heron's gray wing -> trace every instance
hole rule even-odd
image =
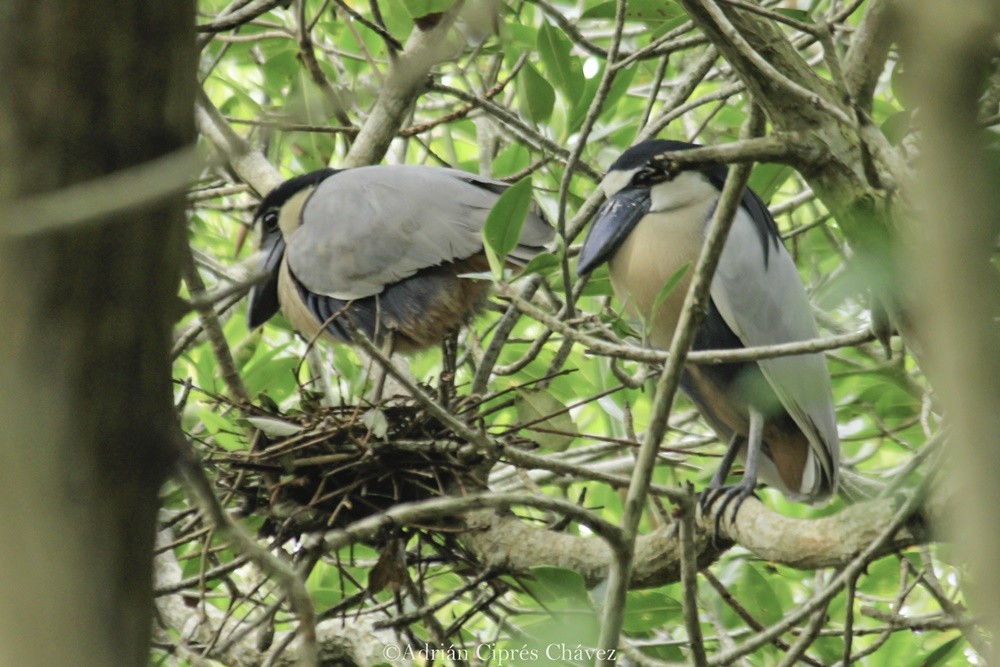
[[[813,339],[819,336],[805,289],[792,259],[781,243],[761,244],[759,228],[762,221],[754,221],[742,206],[738,211],[724,249],[711,289],[711,296],[726,323],[747,347],[768,345]],[[757,361],[764,375],[786,410],[809,440],[814,454],[813,470],[806,470],[803,487],[820,483],[819,475],[834,481],[839,463],[839,441],[826,361],[820,352]]]
[[[481,230],[490,211],[506,184],[456,170],[431,167],[399,165],[364,167],[342,171],[320,183],[303,208],[302,225],[288,239],[288,262],[295,276],[311,291],[344,300],[361,298],[378,294],[388,285],[407,278],[422,269],[465,258],[482,251]],[[522,236],[522,253],[534,255],[544,239],[551,239],[552,229],[536,213],[528,216]]]

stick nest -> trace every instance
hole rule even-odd
[[[234,488],[247,499],[247,513],[259,513],[262,505],[268,507],[261,534],[279,534],[286,537],[307,532],[337,528],[400,504],[443,495],[458,495],[485,488],[476,467],[487,462],[481,454],[420,407],[395,398],[375,407],[350,406],[323,408],[313,413],[296,415],[264,415],[248,419],[260,432],[249,451],[229,454],[218,463],[243,476]]]

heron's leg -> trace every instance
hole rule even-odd
[[[739,451],[742,447],[746,440],[745,437],[739,434],[734,434],[731,439],[729,444],[720,464],[709,483],[708,490],[713,490],[722,488]]]
[[[762,447],[762,435],[765,420],[763,414],[751,406],[749,410],[750,420],[746,463],[741,486],[749,486],[749,493],[745,494],[743,499],[752,493],[757,484],[758,472],[758,462]]]
[[[764,422],[764,415],[750,406],[749,411],[749,431],[746,437],[735,435],[719,467],[702,497],[702,510],[712,508],[721,497],[721,504],[714,510],[716,533],[718,533],[721,520],[730,504],[735,502],[730,522],[735,522],[735,517],[744,501],[754,493],[758,476],[758,462],[762,447],[762,437]],[[737,454],[745,441],[747,446],[746,462],[743,477],[739,484],[728,486],[724,484],[730,468]]]

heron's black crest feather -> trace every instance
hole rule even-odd
[[[254,216],[254,220],[260,219],[268,210],[279,208],[298,192],[307,187],[315,185],[341,170],[330,168],[325,168],[308,173],[296,176],[285,181],[276,187],[262,199]]]

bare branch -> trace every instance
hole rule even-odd
[[[235,550],[242,552],[283,586],[298,616],[300,624],[298,632],[302,641],[299,663],[302,667],[319,667],[319,655],[316,640],[316,620],[311,598],[302,579],[292,566],[269,552],[243,531],[222,508],[214,494],[210,481],[182,435],[178,434],[178,447],[181,452],[179,464],[182,481],[192,498],[202,509],[218,531],[228,539]]]
[[[719,543],[728,545],[733,541],[764,560],[803,570],[846,567],[886,531],[898,509],[898,500],[888,498],[852,505],[833,515],[811,520],[788,518],[775,512],[754,498],[748,498],[735,517],[728,514],[720,523]],[[474,551],[485,566],[516,572],[524,572],[541,565],[564,567],[580,573],[590,587],[606,580],[614,557],[606,542],[532,526],[517,518],[492,512],[466,514],[467,531],[462,536],[463,543]],[[648,588],[680,581],[681,548],[676,524],[668,524],[637,538],[629,588]],[[869,561],[932,539],[925,525],[942,517],[945,510],[941,499],[933,499],[925,505],[922,513],[909,513],[912,520],[871,551]],[[725,550],[713,545],[714,514],[699,516],[693,538],[699,569],[707,567]]]
[[[556,229],[565,246],[569,246],[571,239],[568,235],[566,214],[568,195],[574,171],[586,146],[591,131],[602,109],[615,77],[616,71],[613,66],[618,57],[624,27],[626,4],[626,0],[617,0],[616,5],[613,36],[607,54],[607,65],[604,70],[596,92],[588,108],[587,113],[578,135],[576,143],[567,160],[565,169],[560,183],[558,197],[558,211],[556,221]],[[565,301],[564,306],[566,316],[572,318],[575,311],[575,301],[573,293],[574,282],[568,254],[564,252],[561,258],[562,279],[565,291]]]
[[[260,196],[265,195],[282,182],[281,174],[266,159],[261,152],[253,148],[230,128],[219,111],[203,92],[199,89],[195,112],[195,117],[199,132],[207,138],[226,158],[236,174]]]
[[[189,247],[182,263],[182,274],[186,285],[194,300],[203,328],[207,333],[222,376],[233,398],[245,406],[249,406],[251,402],[250,397],[239,373],[215,310],[211,303],[203,303],[207,290],[195,263]]]
[[[778,87],[791,96],[797,99],[799,104],[803,103],[820,110],[847,124],[851,124],[851,119],[843,109],[832,103],[828,97],[816,92],[819,86],[804,86],[780,71],[759,53],[754,48],[739,29],[732,23],[726,13],[715,4],[713,0],[689,0],[684,4],[689,7],[694,3],[698,4],[700,9],[713,23],[713,29],[717,31],[730,43],[732,50],[738,53],[746,68],[754,68],[760,78],[766,78],[769,85]],[[785,39],[775,30],[780,39]]]
[[[649,426],[638,454],[632,482],[624,506],[622,525],[627,543],[630,547],[635,543],[636,533],[650,483],[658,448],[666,429],[669,415],[681,376],[686,357],[694,340],[694,335],[704,316],[711,282],[750,173],[750,164],[740,164],[730,170],[708,229],[705,243],[698,259],[670,347],[670,356],[657,382]],[[599,642],[599,649],[611,650],[617,646],[622,626],[627,588],[634,561],[634,551],[628,550],[616,556],[610,571],[606,604]],[[758,113],[752,113],[746,127],[752,132],[757,132],[762,120]],[[611,661],[604,662],[610,667]]]
[[[535,495],[519,493],[484,493],[453,497],[440,497],[418,502],[398,504],[382,512],[356,522],[342,529],[330,531],[323,536],[325,547],[333,550],[362,541],[370,541],[384,529],[393,526],[424,522],[428,520],[454,516],[487,508],[491,508],[505,511],[514,506],[532,507],[556,512],[586,526],[602,539],[598,541],[591,538],[585,538],[619,550],[622,546],[622,536],[619,528],[603,520],[594,513],[568,501],[543,495]],[[480,530],[475,519],[470,522],[470,529],[474,532]]]
[[[848,91],[857,105],[866,110],[871,109],[874,92],[880,76],[884,68],[891,44],[892,18],[896,0],[871,0],[867,5],[864,15],[853,37],[845,59],[844,68],[844,75]]]
[[[208,33],[223,32],[240,26],[253,20],[281,4],[285,0],[256,0],[232,11],[225,10],[214,20],[210,23],[196,26],[197,32]]]
[[[880,524],[881,528],[874,538],[864,543],[868,545],[855,555],[826,588],[818,592],[808,603],[801,605],[765,631],[757,634],[733,649],[716,654],[709,663],[713,665],[730,665],[735,658],[746,655],[774,639],[793,627],[799,626],[803,620],[824,606],[861,572],[866,568],[873,558],[896,538],[901,527],[909,520],[919,503],[920,494],[915,494],[894,511],[888,521]]]
[[[679,509],[680,514],[679,525],[681,553],[681,581],[683,588],[683,609],[686,628],[692,654],[692,662],[695,667],[706,667],[707,659],[698,611],[699,607],[697,596],[697,578],[698,566],[695,545],[695,517],[697,513],[697,500],[692,486],[688,484]]]
[[[430,30],[414,29],[402,50],[392,63],[375,105],[370,111],[342,165],[344,168],[373,164],[381,160],[394,137],[403,125],[411,106],[421,91],[428,84],[427,78],[431,68],[454,54],[456,47],[450,32],[462,3],[456,3]]]

